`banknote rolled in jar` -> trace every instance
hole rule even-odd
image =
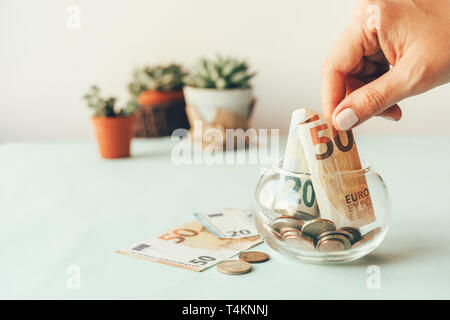
[[[305,120],[299,124],[298,131],[311,175],[317,199],[321,217],[333,221],[337,227],[353,227],[358,228],[371,223],[375,221],[375,215],[366,179],[364,174],[352,131],[339,132],[318,113],[309,109],[301,109]]]
[[[306,220],[319,217],[320,214],[312,182],[308,174],[309,172],[307,161],[299,135],[299,123],[305,120],[303,109],[298,109],[292,113],[290,126],[283,165],[283,169],[300,174],[296,176],[289,176],[281,175],[280,180],[280,189],[275,201],[274,209],[283,214],[292,216]]]

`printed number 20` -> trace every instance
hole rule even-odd
[[[335,144],[338,149],[343,152],[349,151],[353,146],[354,142],[354,138],[351,130],[346,131],[347,139],[347,145],[344,145],[341,140],[340,136],[337,131],[333,127],[332,130],[334,144],[332,140],[329,137],[325,136],[320,137],[318,133],[327,129],[329,124],[325,123],[318,126],[314,127],[310,129],[313,145],[325,144],[327,148],[325,152],[320,154],[315,155],[317,160],[322,160],[326,159],[332,155],[334,150],[334,145]]]
[[[312,207],[315,201],[315,193],[311,180],[306,180],[303,186],[303,194],[302,192],[303,200],[304,204],[309,208]],[[288,176],[286,180],[293,180],[295,183],[293,187],[294,192],[299,192],[301,188],[301,179],[297,177]],[[311,189],[310,195],[311,195],[309,200],[308,198],[308,190]]]

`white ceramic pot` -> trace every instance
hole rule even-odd
[[[195,108],[204,121],[211,123],[215,118],[218,109],[222,108],[246,118],[248,117],[249,110],[252,99],[252,88],[244,89],[226,89],[222,90],[209,88],[198,88],[186,86],[183,89],[186,102],[187,105]]]

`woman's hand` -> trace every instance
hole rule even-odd
[[[363,0],[358,2],[350,23],[335,44],[324,63],[322,73],[322,104],[324,115],[339,130],[345,131],[358,125],[375,115],[398,121],[403,114],[397,102],[407,97],[419,94],[450,81],[450,0]]]

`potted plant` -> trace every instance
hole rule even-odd
[[[104,98],[100,97],[100,89],[96,86],[92,86],[87,94],[83,96],[87,103],[89,108],[94,109],[94,115],[92,119],[95,129],[100,153],[103,158],[121,158],[130,156],[130,143],[133,135],[134,113],[138,106],[136,101],[131,99],[125,107],[121,108],[116,108],[116,98],[112,97]]]
[[[185,103],[182,89],[183,85],[182,79],[186,74],[180,65],[174,64],[165,65],[158,65],[135,70],[132,81],[129,85],[129,90],[131,94],[137,101],[140,107],[136,115],[135,137],[155,137],[171,135],[172,131],[178,128],[183,128],[188,129],[189,125],[186,114],[185,107]]]
[[[214,123],[218,123],[226,128],[241,128],[247,121],[250,116],[254,102],[250,81],[256,74],[249,71],[249,67],[245,61],[232,58],[224,58],[218,54],[217,59],[201,59],[197,64],[183,80],[185,84],[184,93],[188,108],[195,109],[188,112],[192,127],[192,121],[199,118],[209,124]],[[238,120],[234,120],[224,119],[226,114],[231,116]]]

